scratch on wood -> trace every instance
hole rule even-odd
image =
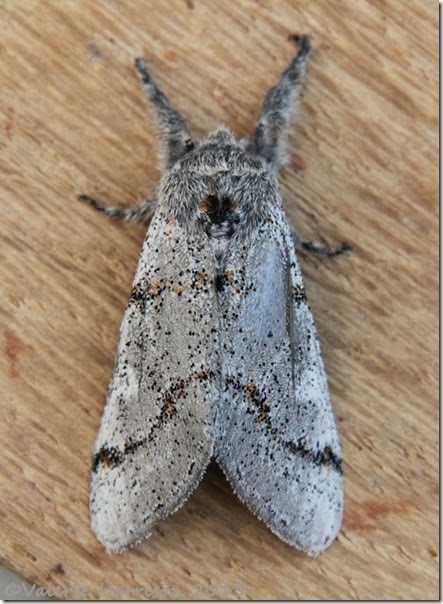
[[[18,336],[16,336],[12,331],[8,330],[5,333],[5,344],[4,348],[8,361],[9,373],[11,377],[15,378],[19,377],[20,373],[18,365],[19,356],[27,347]]]
[[[412,510],[417,509],[416,505],[413,501],[405,499],[369,499],[360,503],[354,501],[350,501],[345,509],[344,530],[356,531],[375,530],[378,525],[377,521],[382,519],[392,514],[398,515],[407,513]]]
[[[4,127],[7,138],[11,141],[12,140],[15,127],[16,123],[15,113],[13,108],[9,107],[7,113],[5,122]]]
[[[65,575],[66,572],[64,568],[61,563],[58,563],[52,568],[52,572],[58,575]]]

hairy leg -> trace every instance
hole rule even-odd
[[[338,248],[333,249],[322,245],[317,242],[306,240],[302,240],[297,234],[292,227],[291,232],[295,247],[304,251],[317,255],[332,257],[339,255],[352,250],[352,246],[346,243],[342,243]]]
[[[286,136],[292,114],[301,94],[307,63],[311,50],[308,36],[293,36],[294,40],[298,43],[299,47],[298,53],[285,70],[277,83],[266,95],[263,102],[261,112],[255,133],[255,152],[265,159],[273,170],[277,171],[286,160]]]
[[[81,194],[77,196],[79,200],[87,203],[97,210],[102,212],[112,218],[130,221],[146,221],[151,217],[155,203],[155,200],[144,200],[140,205],[125,208],[115,207],[106,205],[85,194]]]
[[[181,115],[173,108],[165,94],[161,91],[148,71],[147,64],[143,59],[137,58],[134,63],[140,77],[144,91],[155,107],[158,121],[162,135],[163,154],[166,168],[171,167],[177,160],[194,147],[189,131]]]

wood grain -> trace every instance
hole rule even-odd
[[[66,598],[92,599],[120,595],[123,599],[154,598],[335,599],[438,599],[438,60],[438,16],[436,3],[413,0],[329,0],[212,2],[208,0],[145,1],[141,0],[4,0],[0,4],[2,31],[0,46],[1,285],[2,291],[0,376],[1,392],[1,558],[7,565],[44,587],[59,587]],[[101,415],[122,317],[144,234],[142,225],[123,225],[106,219],[76,201],[77,192],[87,192],[115,204],[132,204],[151,192],[159,178],[152,113],[142,95],[132,64],[135,56],[147,58],[153,74],[198,137],[225,122],[241,137],[251,133],[262,97],[295,52],[287,37],[292,33],[309,33],[316,49],[309,71],[305,97],[289,139],[294,161],[282,171],[281,183],[289,214],[301,235],[335,244],[348,240],[354,247],[352,256],[330,259],[301,258],[311,305],[316,317],[344,448],[346,487],[345,525],[336,543],[324,555],[312,560],[279,541],[237,500],[219,470],[213,466],[184,509],[158,526],[150,540],[121,556],[107,556],[89,529],[88,490],[90,456]]]

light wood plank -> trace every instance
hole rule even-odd
[[[438,298],[437,147],[438,5],[420,0],[299,0],[218,2],[207,0],[139,1],[123,0],[4,0],[1,4],[0,75],[1,254],[0,279],[2,293],[0,373],[3,453],[0,472],[1,558],[10,567],[42,586],[61,586],[69,598],[84,588],[86,599],[109,596],[103,585],[126,588],[127,599],[137,598],[136,588],[163,589],[164,599],[218,597],[234,597],[237,589],[250,599],[429,599],[438,597]],[[147,57],[153,74],[198,136],[225,122],[241,137],[250,134],[263,95],[295,52],[287,37],[292,33],[310,33],[315,48],[303,102],[290,137],[293,164],[285,168],[280,179],[289,214],[303,236],[353,244],[353,255],[334,259],[301,258],[311,305],[316,317],[344,448],[346,483],[345,525],[336,543],[324,555],[312,560],[281,542],[240,504],[215,466],[181,512],[162,523],[149,541],[121,556],[107,556],[89,529],[88,490],[90,455],[101,415],[122,318],[145,228],[111,222],[75,201],[76,192],[88,192],[114,203],[133,203],[154,189],[158,177],[153,115],[143,98],[132,64],[135,56]]]

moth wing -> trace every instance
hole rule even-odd
[[[282,209],[276,208],[268,220],[244,245],[232,245],[227,266],[225,288],[221,298],[220,312],[224,322],[221,332],[223,357],[222,395],[218,410],[215,441],[215,456],[241,500],[282,539],[311,555],[319,554],[331,543],[340,528],[343,508],[343,485],[340,444],[330,403],[327,382],[313,319],[307,303],[301,275],[290,233]]]
[[[217,396],[214,387],[211,350],[213,308],[214,302],[210,271],[210,252],[206,243],[190,236],[176,223],[157,210],[145,239],[128,306],[123,319],[113,375],[94,453],[90,501],[91,525],[99,540],[108,550],[117,551],[148,536],[154,523],[179,508],[198,484],[211,457],[213,448],[211,404]]]

